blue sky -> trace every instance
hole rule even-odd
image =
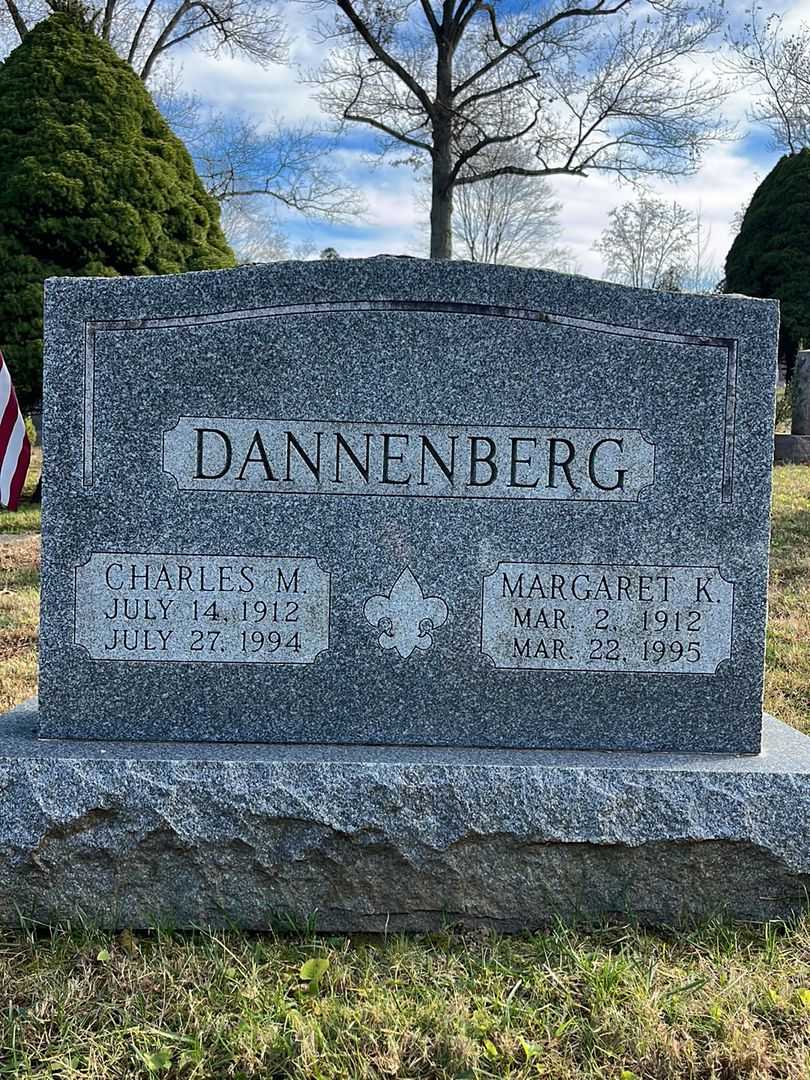
[[[417,199],[419,184],[410,169],[384,164],[372,167],[367,154],[374,140],[366,130],[355,125],[337,153],[344,174],[364,195],[368,213],[350,224],[324,224],[285,212],[279,222],[293,245],[304,242],[317,251],[332,245],[344,256],[363,256],[383,253],[421,255],[426,253],[425,211]],[[191,52],[173,54],[181,66],[182,85],[218,110],[247,112],[263,123],[270,117],[328,125],[315,100],[313,89],[298,82],[297,69],[316,66],[320,48],[307,31],[312,9],[292,2],[287,9],[289,30],[292,40],[291,65],[263,68],[240,57],[214,57]],[[720,270],[733,235],[732,220],[780,155],[770,147],[766,133],[752,129],[745,116],[750,103],[746,92],[739,92],[726,101],[726,117],[738,126],[735,139],[715,145],[704,157],[699,173],[673,183],[655,182],[650,185],[659,196],[700,211],[705,226],[711,230],[710,252]],[[550,182],[561,204],[562,244],[573,252],[579,271],[592,276],[602,275],[602,260],[592,247],[607,222],[609,209],[635,196],[632,189],[621,186],[610,176],[595,174],[587,178],[557,177]],[[767,7],[785,14],[787,25],[797,26],[804,19],[810,21],[810,0],[771,0]],[[740,19],[751,0],[727,0],[732,19]],[[701,63],[711,66],[711,57]]]
[[[363,193],[369,209],[364,219],[348,225],[330,225],[286,215],[282,226],[293,242],[307,241],[317,249],[333,245],[343,256],[362,256],[383,253],[425,254],[424,210],[417,204],[417,182],[409,169],[385,164],[371,168],[366,155],[373,139],[356,127],[338,155],[346,174]],[[738,126],[735,139],[715,145],[706,155],[699,172],[693,177],[650,185],[660,196],[700,211],[705,226],[711,229],[711,258],[720,269],[733,235],[732,220],[779,157],[765,133],[753,129],[745,117],[750,102],[746,92],[738,92],[727,101],[726,114]],[[310,87],[298,83],[294,66],[263,69],[241,58],[214,58],[197,54],[183,57],[183,85],[219,108],[245,109],[260,119],[271,115],[324,123]],[[633,191],[607,176],[595,174],[585,179],[558,177],[551,182],[561,204],[562,243],[572,250],[581,273],[600,276],[603,263],[592,247],[606,223],[609,209],[634,196]],[[293,62],[306,68],[318,60],[318,47],[309,37],[301,8],[289,7]],[[785,13],[791,25],[810,17],[810,0],[773,4],[774,9]],[[747,3],[732,0],[731,12],[740,18]]]

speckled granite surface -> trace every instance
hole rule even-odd
[[[765,716],[762,754],[755,756],[398,748],[37,741],[37,705],[32,701],[4,717],[0,726],[0,920],[14,923],[19,914],[53,922],[81,916],[107,926],[231,924],[261,928],[312,916],[320,929],[338,931],[426,930],[449,922],[514,929],[536,927],[555,917],[596,919],[612,915],[668,924],[721,912],[752,920],[784,916],[803,908],[810,885],[810,739]]]
[[[574,277],[512,268],[382,258],[270,265],[166,278],[56,280],[47,284],[41,698],[43,734],[105,738],[756,752],[759,747],[777,309],[772,301],[643,292]]]

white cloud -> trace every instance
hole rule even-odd
[[[243,57],[205,55],[190,48],[184,50],[181,57],[183,87],[218,108],[244,110],[260,118],[278,115],[294,122],[303,120],[326,124],[325,118],[315,98],[315,88],[302,82],[299,72],[308,70],[317,66],[325,51],[324,47],[316,42],[310,31],[311,18],[306,17],[299,4],[286,4],[284,20],[290,45],[287,63],[262,66]]]
[[[740,142],[718,144],[706,154],[700,171],[693,177],[667,182],[658,180],[649,185],[653,193],[660,198],[677,202],[695,212],[700,211],[705,229],[711,229],[711,243],[708,258],[721,269],[733,238],[733,218],[746,203],[771,165],[759,165],[746,154]],[[564,243],[572,249],[579,260],[582,272],[590,276],[600,276],[603,271],[601,258],[591,247],[607,224],[609,211],[618,205],[635,197],[634,189],[620,186],[607,177],[594,175],[585,179],[554,178],[554,189],[563,204],[561,219]]]
[[[382,164],[372,168],[368,161],[369,135],[357,126],[333,159],[365,196],[368,212],[365,218],[350,225],[330,226],[285,216],[284,226],[294,240],[307,239],[317,247],[334,246],[345,256],[362,256],[383,253],[424,253],[426,208],[417,201],[418,182],[409,169]],[[295,67],[314,67],[324,50],[307,32],[310,15],[295,5],[288,6],[288,21],[292,35],[291,66],[276,65],[265,69],[243,59],[209,57],[190,53],[184,57],[184,85],[224,109],[244,109],[261,118],[277,115],[295,122],[306,120],[327,126],[310,87],[299,83]],[[779,155],[762,151],[761,141],[742,138],[748,133],[747,115],[751,97],[749,88],[739,87],[726,101],[724,114],[736,126],[737,140],[715,145],[706,155],[698,174],[674,182],[656,181],[648,185],[655,194],[701,212],[705,228],[711,228],[711,259],[721,268],[733,236],[732,220]],[[592,248],[607,223],[609,210],[636,195],[632,187],[619,185],[613,178],[596,173],[586,178],[556,177],[551,182],[562,205],[563,244],[571,249],[583,273],[598,277],[602,272],[601,258]],[[788,8],[792,24],[810,15],[810,0],[802,0],[791,8],[787,0],[776,0],[776,8]],[[717,54],[694,58],[696,73],[711,79],[716,73]],[[738,26],[751,0],[730,0],[731,16]]]
[[[284,65],[270,65],[266,68],[243,58],[235,57],[225,58],[190,52],[182,57],[182,82],[184,89],[200,96],[203,100],[221,110],[243,110],[260,118],[278,115],[292,122],[307,121],[326,123],[314,95],[313,88],[300,83],[294,69]]]

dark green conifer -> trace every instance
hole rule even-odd
[[[204,190],[185,147],[168,127],[139,78],[91,29],[76,7],[40,22],[0,67],[0,350],[5,354],[20,400],[29,404],[41,394],[42,283],[49,275],[96,276],[170,273],[232,266],[235,260],[220,228],[218,204]]]
[[[810,148],[798,153],[784,156],[758,187],[745,214],[740,230],[728,254],[726,264],[726,292],[780,299],[781,306],[780,357],[790,368],[800,341],[810,344]]]

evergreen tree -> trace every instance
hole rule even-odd
[[[229,267],[235,260],[220,228],[218,203],[205,192],[183,143],[172,134],[137,75],[89,27],[79,11],[58,12],[36,26],[0,67],[0,349],[6,357],[21,402],[32,403],[41,395],[42,284],[48,276],[103,276],[154,274]]]
[[[801,338],[810,345],[810,149],[803,149],[798,153],[784,156],[759,186],[746,211],[738,234],[727,256],[725,291],[758,297],[779,299],[781,303],[780,358],[790,371]]]

